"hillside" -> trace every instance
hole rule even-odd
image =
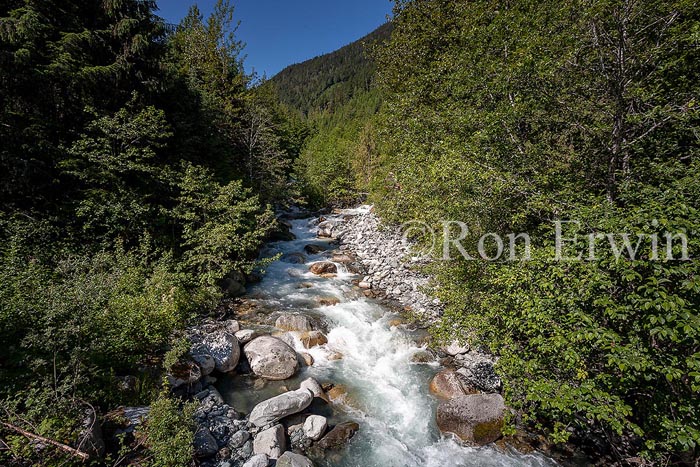
[[[334,52],[311,59],[299,64],[289,66],[269,80],[275,86],[282,102],[306,115],[318,110],[334,110],[347,102],[359,91],[364,91],[370,88],[376,66],[367,53],[372,44],[388,39],[393,28],[392,23],[386,23],[368,35]]]

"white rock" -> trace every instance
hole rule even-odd
[[[305,421],[303,429],[306,436],[311,439],[315,441],[319,440],[325,433],[328,426],[326,417],[315,415],[310,415]]]
[[[455,340],[447,346],[443,348],[444,352],[451,356],[455,356],[467,353],[470,350],[468,346],[462,345],[457,341]]]
[[[286,441],[284,429],[282,425],[278,424],[257,434],[253,443],[253,452],[257,455],[262,454],[266,455],[271,459],[278,459],[286,449]]]
[[[240,349],[239,342],[233,334],[223,331],[218,331],[204,335],[200,342],[195,343],[190,353],[193,355],[209,355],[215,360],[215,369],[220,372],[224,373],[232,371],[236,368],[240,357]]]
[[[271,380],[282,380],[287,379],[294,375],[299,367],[296,352],[288,345],[279,339],[269,336],[263,336],[255,339],[244,346],[244,352],[252,370],[258,376]]]
[[[309,406],[313,401],[314,395],[309,389],[300,389],[296,391],[291,391],[259,403],[252,410],[249,417],[249,422],[258,427],[262,427],[278,421],[285,417],[301,412]]]

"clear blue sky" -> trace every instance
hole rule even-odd
[[[242,22],[237,35],[246,45],[244,53],[247,57],[245,63],[247,71],[256,71],[261,77],[265,72],[269,78],[289,65],[333,51],[364,36],[385,22],[387,15],[391,13],[393,1],[387,0],[233,0],[236,19]],[[217,0],[157,0],[160,10],[158,14],[169,22],[178,23],[186,14],[190,5],[196,3],[205,15],[210,13]]]

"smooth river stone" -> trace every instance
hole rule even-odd
[[[259,403],[253,409],[249,417],[249,422],[258,427],[262,427],[278,421],[286,417],[300,412],[304,410],[313,402],[314,395],[309,389],[300,389],[296,391],[291,391]]]
[[[437,411],[437,425],[441,431],[455,434],[464,441],[471,444],[482,446],[493,442],[501,438],[504,419],[505,407],[503,398],[498,394],[476,394],[456,397],[439,405]]]
[[[256,375],[269,380],[284,380],[290,378],[297,372],[299,365],[295,350],[281,340],[270,336],[263,336],[255,339],[244,346],[244,352],[252,370]]]

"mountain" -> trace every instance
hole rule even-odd
[[[376,66],[368,54],[373,44],[388,39],[393,28],[392,23],[386,23],[368,35],[334,52],[311,59],[299,64],[289,66],[273,77],[268,83],[276,88],[281,101],[290,107],[307,115],[320,111],[333,111],[347,102],[359,92],[370,90]]]

